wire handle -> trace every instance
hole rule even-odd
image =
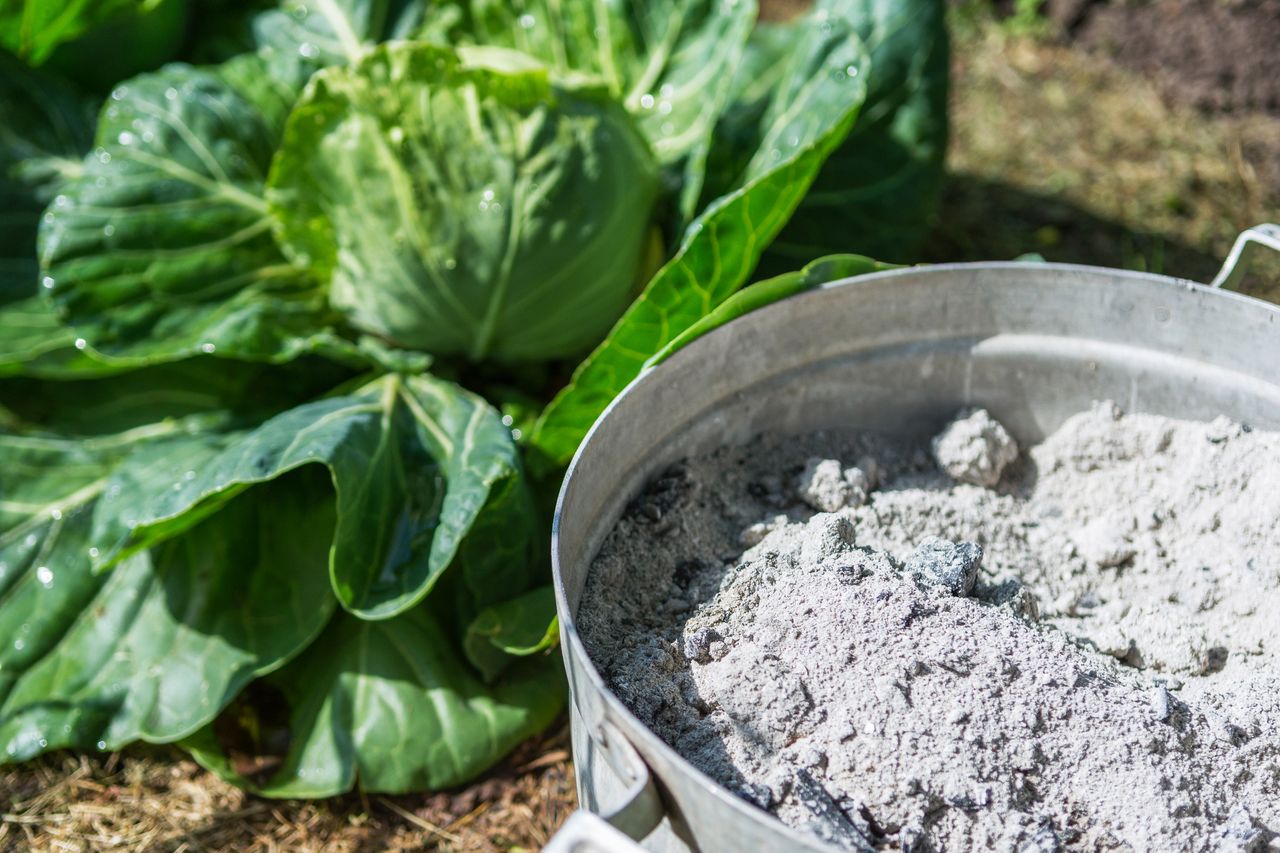
[[[1220,271],[1209,285],[1215,288],[1234,289],[1246,271],[1248,262],[1259,247],[1265,247],[1280,252],[1280,225],[1272,224],[1260,224],[1241,233],[1237,238]]]

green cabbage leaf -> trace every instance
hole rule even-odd
[[[424,44],[392,44],[377,48],[356,64],[320,71],[291,115],[268,185],[268,198],[285,248],[295,261],[329,282],[330,299],[354,327],[409,348],[479,360],[521,361],[571,355],[595,342],[628,302],[646,237],[657,178],[649,150],[622,109],[599,92],[553,85],[546,70],[520,54],[492,50],[460,52]]]
[[[946,136],[947,49],[942,0],[821,0],[790,24],[760,24],[755,0],[266,0],[210,6],[166,0],[138,3],[0,2],[0,444],[0,676],[0,761],[21,761],[56,748],[112,750],[135,741],[178,743],[219,776],[268,797],[447,788],[477,776],[563,711],[565,692],[548,558],[551,510],[563,468],[596,418],[626,384],[707,333],[732,335],[741,315],[830,281],[886,268],[866,255],[910,261],[934,206]],[[99,63],[82,61],[114,43],[148,48]]]

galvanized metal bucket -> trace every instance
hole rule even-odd
[[[635,849],[634,839],[650,850],[752,851],[825,849],[717,785],[652,733],[612,694],[593,665],[574,624],[591,561],[626,505],[652,477],[676,460],[769,430],[796,433],[834,427],[928,435],[963,405],[987,407],[1024,444],[1037,442],[1094,400],[1113,399],[1127,410],[1206,420],[1223,413],[1261,429],[1280,429],[1280,307],[1225,291],[1243,270],[1244,257],[1257,244],[1280,250],[1280,226],[1260,226],[1242,234],[1217,279],[1209,286],[1152,274],[1060,264],[980,263],[902,269],[837,282],[753,312],[702,338],[635,380],[597,421],[571,465],[559,498],[553,537],[553,564],[563,652],[570,685],[574,753],[581,806],[547,849],[566,851]]]

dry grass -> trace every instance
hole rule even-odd
[[[929,247],[934,260],[1007,258],[1035,250],[1051,259],[1151,269],[1191,277],[1209,277],[1241,227],[1280,217],[1280,120],[1260,118],[1212,119],[1164,104],[1148,82],[1065,48],[1012,35],[987,19],[960,25],[956,41],[953,171],[940,224]],[[0,850],[72,851],[124,849],[134,850],[355,851],[426,849],[488,850],[538,848],[576,805],[565,730],[529,744],[486,779],[459,792],[399,797],[349,795],[324,802],[268,801],[248,796],[203,771],[175,750],[138,749],[104,758],[61,755],[2,771],[0,778]],[[1268,264],[1253,282],[1254,291],[1280,296],[1279,262]]]
[[[1238,232],[1255,223],[1280,219],[1280,120],[1261,116],[1208,118],[1190,108],[1165,104],[1152,83],[1091,56],[1032,38],[1014,36],[988,20],[963,20],[955,30],[952,177],[931,254],[937,260],[1009,258],[1025,252],[1038,252],[1050,259],[1143,269],[1203,280],[1211,277]],[[1249,285],[1257,292],[1280,296],[1280,263],[1267,263]]]
[[[567,729],[562,726],[546,737],[526,744],[485,780],[453,792],[393,797],[355,794],[321,802],[265,800],[250,796],[207,773],[176,750],[142,748],[104,757],[56,755],[16,768],[7,768],[0,778],[0,851],[192,851],[215,850],[355,853],[359,851],[458,850],[473,851],[538,849],[575,806],[572,767],[568,756]]]

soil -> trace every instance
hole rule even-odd
[[[1275,220],[1280,206],[1280,118],[1255,113],[1209,116],[1192,107],[1167,100],[1154,82],[1086,52],[1046,38],[1015,35],[1008,22],[966,5],[952,14],[954,49],[950,171],[936,228],[925,249],[928,261],[1011,259],[1029,251],[1050,260],[1143,270],[1203,281],[1211,280],[1241,229]],[[1264,298],[1280,299],[1280,257],[1262,253],[1242,290]]]
[[[451,791],[395,796],[355,793],[322,801],[268,800],[249,795],[202,769],[177,749],[139,745],[111,755],[54,754],[17,767],[0,768],[0,851],[176,851],[227,850],[248,853],[376,853],[413,850],[510,851],[540,848],[573,810],[576,802],[566,720],[560,722],[543,736],[528,741],[480,781]]]
[[[1071,42],[1109,57],[1128,69],[1156,78],[1168,98],[1206,110],[1226,112],[1262,111],[1280,116],[1280,0],[1163,0],[1141,3],[1120,0],[1048,0],[1045,10]]]
[[[1280,664],[1274,614],[1280,606],[1280,434],[1252,432],[1225,419],[1196,424],[1122,412],[1102,403],[1021,456],[1007,432],[985,412],[964,413],[930,444],[915,445],[879,436],[818,434],[797,439],[766,438],[679,463],[637,500],[600,551],[578,616],[589,651],[624,701],[674,747],[714,778],[788,823],[847,849],[1272,849],[1280,850]]]

